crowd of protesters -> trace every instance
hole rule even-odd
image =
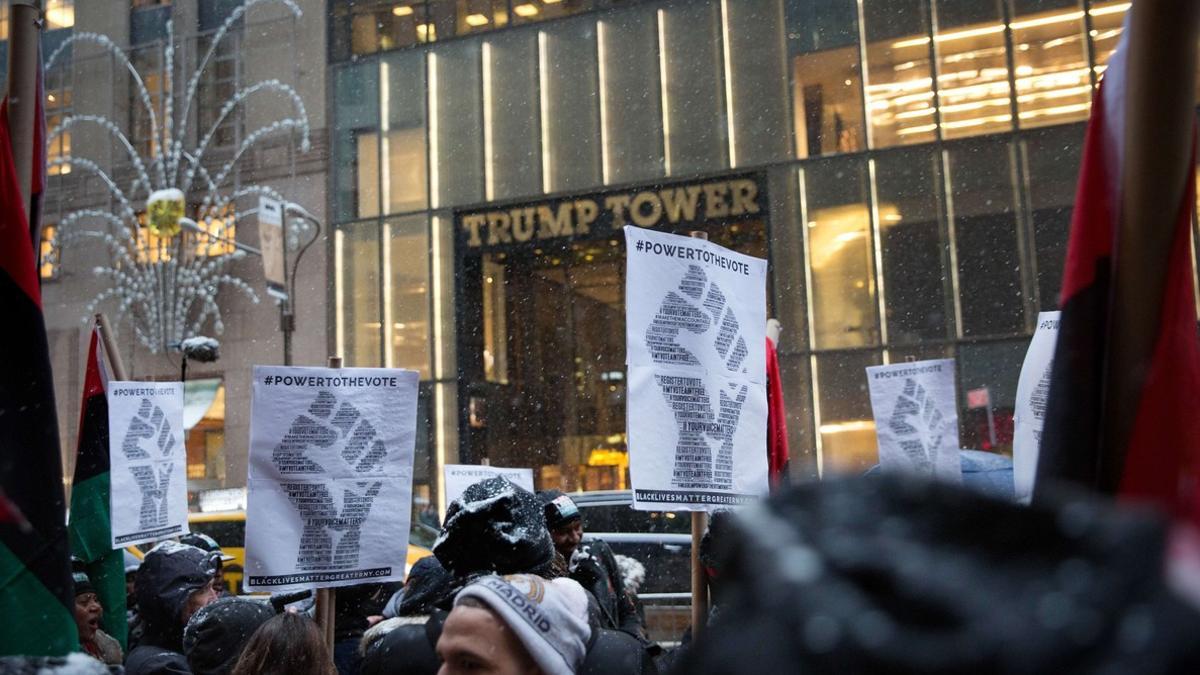
[[[450,504],[432,555],[413,565],[404,584],[369,584],[337,589],[333,648],[311,617],[313,601],[296,595],[245,599],[228,595],[220,573],[226,557],[214,540],[197,535],[158,544],[140,560],[128,560],[129,653],[101,629],[102,610],[87,574],[75,572],[76,617],[83,653],[132,675],[165,673],[331,675],[449,675],[486,673],[500,675],[829,672],[948,673],[1200,673],[1200,584],[1170,580],[1166,525],[1155,516],[1076,494],[1028,507],[963,487],[870,476],[793,487],[737,514],[714,515],[700,552],[714,598],[703,638],[693,640],[691,627],[671,650],[649,642],[636,595],[607,544],[585,537],[582,513],[568,495],[555,491],[533,494],[498,477],[477,483]]]

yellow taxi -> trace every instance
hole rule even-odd
[[[229,591],[237,596],[243,594],[242,581],[244,575],[245,553],[245,525],[246,515],[244,509],[212,512],[194,512],[189,514],[189,527],[190,531],[210,536],[219,544],[223,552],[234,558],[223,566],[224,575]],[[430,548],[438,535],[438,531],[421,523],[413,522],[410,532],[409,544],[405,572],[417,561],[432,554]]]

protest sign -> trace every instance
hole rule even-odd
[[[740,254],[707,241],[626,226],[627,264],[626,309],[628,383],[627,426],[634,508],[646,510],[708,510],[746,502],[767,492],[766,428],[767,416],[765,349],[766,312],[765,299],[766,261]]]
[[[961,482],[961,461],[959,445],[954,359],[942,359],[868,367],[866,372],[879,449],[881,470],[909,472],[950,482]]]
[[[253,378],[246,539],[245,588],[255,590],[280,590],[351,585],[366,582],[403,580],[411,514],[412,473],[416,427],[418,373],[406,370],[353,368],[337,369],[294,367],[255,366]]]
[[[533,473],[531,468],[506,468],[483,465],[466,465],[448,464],[444,466],[446,504],[458,499],[468,487],[478,482],[497,476],[502,477],[514,484],[531,492],[534,492]]]
[[[177,536],[188,532],[187,519],[186,452],[183,433],[183,384],[178,382],[132,382],[111,380],[107,387],[111,489],[110,497],[112,545],[115,549]]]
[[[1029,347],[1019,376],[1014,415],[1013,463],[1014,495],[1018,502],[1028,503],[1031,497],[1036,474],[1040,444],[1051,378],[1051,370],[1058,333],[1060,312],[1039,312],[1037,327]]]

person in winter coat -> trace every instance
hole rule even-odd
[[[103,608],[88,575],[79,568],[73,574],[75,601],[73,610],[81,647],[85,653],[106,664],[119,666],[122,662],[122,655],[119,642],[101,630],[100,625],[103,614]]]
[[[608,544],[598,539],[584,539],[582,514],[571,498],[556,489],[538,493],[543,506],[546,523],[557,551],[568,563],[569,576],[594,595],[599,606],[602,627],[623,630],[640,639],[645,639],[645,629],[633,601],[625,589],[620,569]]]
[[[142,561],[127,550],[123,551],[126,592],[126,616],[128,631],[126,643],[130,650],[136,647],[141,638],[142,630],[140,615],[138,611],[135,589],[136,574]]]
[[[155,675],[161,673],[189,673],[189,667],[181,649],[184,628],[194,613],[217,599],[214,581],[218,556],[195,547],[172,541],[164,541],[153,548],[145,557],[137,573],[136,592],[144,629],[140,644],[128,654],[125,665],[127,675]]]
[[[232,593],[228,587],[224,577],[224,564],[236,559],[233,556],[226,554],[212,537],[206,534],[193,532],[180,537],[180,543],[194,546],[204,551],[217,554],[218,558],[214,584],[219,597],[232,597]]]
[[[182,643],[183,651],[193,675],[228,675],[253,633],[263,624],[275,616],[275,612],[268,603],[231,597],[221,598],[197,611],[189,621],[184,630]]]
[[[232,671],[232,675],[337,675],[331,653],[314,621],[305,615],[287,612],[274,617],[258,628],[247,643]]]

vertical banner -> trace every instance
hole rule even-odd
[[[1014,417],[1013,461],[1014,495],[1018,503],[1029,503],[1035,479],[1042,433],[1052,374],[1051,370],[1059,328],[1060,311],[1039,312],[1036,331],[1032,339],[1020,372],[1016,397]]]
[[[634,508],[646,510],[704,510],[743,503],[767,492],[766,306],[766,261],[741,254],[703,240],[625,226],[627,253],[626,313],[628,381],[627,426]]]
[[[285,242],[283,226],[283,207],[281,201],[264,196],[259,196],[258,217],[260,246],[265,278],[269,294],[277,298],[286,299],[286,263]]]
[[[110,495],[112,546],[116,548],[178,536],[187,532],[186,452],[183,433],[183,384],[179,382],[133,382],[109,381],[107,386],[111,488]]]
[[[866,368],[871,403],[878,441],[880,466],[885,471],[902,471],[956,483],[961,482],[961,459],[959,445],[954,359],[941,359],[870,367]]]
[[[501,477],[516,485],[529,491],[534,492],[533,472],[531,468],[508,468],[480,465],[468,465],[446,464],[444,468],[446,501],[447,505],[452,501],[458,499],[472,484],[494,477]]]
[[[351,585],[362,582],[403,581],[410,525],[412,481],[419,376],[415,371],[371,368],[322,368],[255,366],[253,376],[244,588],[252,590],[280,590]]]

